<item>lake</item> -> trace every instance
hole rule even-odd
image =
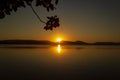
[[[120,46],[75,46],[66,46],[58,45],[54,46],[36,45],[13,45],[11,46],[7,45],[3,45],[1,46],[0,47],[0,80],[120,80]]]

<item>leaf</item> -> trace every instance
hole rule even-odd
[[[8,15],[10,15],[10,11],[9,10],[5,10],[5,13]]]
[[[24,2],[20,0],[19,3],[20,6],[25,7],[26,7]]]
[[[2,12],[4,11],[0,12],[0,19],[3,19],[5,16],[4,12]]]
[[[51,19],[51,17],[46,17],[49,19]]]
[[[13,9],[16,13],[17,10],[17,7],[14,6]]]
[[[51,5],[49,6],[52,11],[54,10],[54,8],[53,4],[49,4]]]
[[[50,11],[48,6],[47,9],[48,13]]]
[[[42,2],[43,1],[37,0],[36,1],[36,6],[41,6]]]
[[[33,0],[25,0],[26,4],[30,6]]]
[[[56,0],[55,3],[57,5],[59,0]]]

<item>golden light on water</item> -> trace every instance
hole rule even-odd
[[[57,50],[60,55],[61,49],[60,43],[57,47]]]
[[[59,55],[61,52],[61,47],[60,42],[63,40],[61,39],[63,38],[59,37],[55,40],[57,40],[58,44],[56,48]]]

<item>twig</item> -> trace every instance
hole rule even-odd
[[[47,23],[42,20],[41,19],[37,13],[34,9],[32,5],[30,5],[31,8],[34,13],[40,21],[41,22],[45,24]]]

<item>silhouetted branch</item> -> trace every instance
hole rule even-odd
[[[46,24],[44,28],[46,30],[54,30],[52,29],[60,26],[59,22],[59,18],[56,16],[47,17],[48,20],[45,22],[41,19],[33,7],[32,4],[33,1],[37,1],[35,2],[36,6],[44,7],[48,12],[51,11],[55,10],[55,8],[56,10],[55,5],[57,5],[59,0],[0,0],[0,19],[1,19],[5,18],[6,15],[12,15],[10,14],[14,11],[15,13],[18,9],[19,8],[23,7],[30,6],[32,10],[39,20],[41,22],[45,24]]]
[[[30,5],[30,6],[32,10],[39,20],[41,22],[45,24],[47,23],[42,20],[34,9],[32,5]]]

